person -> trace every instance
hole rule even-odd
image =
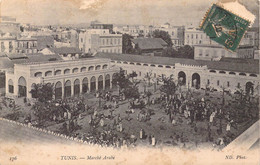
[[[231,127],[230,122],[228,122],[226,127],[226,131],[229,132]]]
[[[68,115],[66,111],[64,113],[64,119],[67,119]]]
[[[155,146],[156,142],[156,140],[153,134],[152,139],[152,146]]]
[[[100,126],[103,127],[104,125],[104,121],[102,117],[100,120]]]
[[[68,116],[69,121],[71,118],[72,117],[70,112],[69,111],[67,112]]]
[[[141,129],[140,132],[140,139],[143,139],[143,129]]]
[[[148,137],[149,144],[151,145],[152,143],[152,138],[150,134]]]

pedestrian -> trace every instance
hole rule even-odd
[[[143,140],[143,128],[142,130],[141,128],[140,133],[139,135],[141,136],[139,136],[141,140],[142,138]]]
[[[153,134],[152,139],[152,146],[155,146],[156,142],[156,140]]]
[[[148,137],[149,144],[151,145],[152,143],[152,138],[150,134]]]
[[[102,117],[100,120],[100,126],[103,127],[104,125],[104,121]]]
[[[230,122],[228,122],[226,127],[226,131],[229,132],[231,128],[231,126]]]

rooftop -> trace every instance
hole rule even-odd
[[[62,58],[58,55],[45,55],[38,53],[36,54],[15,54],[3,56],[0,57],[0,69],[4,69],[13,68],[14,66],[14,64],[33,63],[38,62],[44,63],[49,62],[53,60],[60,61],[62,61]],[[24,57],[26,58],[9,58],[14,56],[19,56]]]
[[[163,40],[160,38],[136,38],[138,39],[133,39],[131,40],[134,44],[138,44],[138,47],[141,49],[161,49],[165,46],[167,46],[167,43]]]
[[[177,63],[189,65],[202,66],[206,66],[210,69],[221,70],[250,73],[259,74],[259,60],[253,60],[250,62],[246,61],[242,62],[238,62],[235,60],[229,59],[226,61],[214,61],[196,60],[192,59],[176,58],[162,57],[152,56],[148,56],[150,57],[140,55],[124,54],[103,53],[99,53],[94,57],[101,58],[109,58],[112,60],[119,61],[136,62],[152,64],[158,64],[174,66],[176,62]]]
[[[59,48],[53,48],[49,50],[53,50],[55,53],[60,54],[79,54],[83,52],[79,51],[81,50],[75,47],[61,47]]]

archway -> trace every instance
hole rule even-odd
[[[105,77],[105,89],[110,89],[110,75],[108,73]]]
[[[36,92],[38,91],[35,91],[36,87],[36,84],[34,82],[31,86],[31,92],[30,90],[31,96],[32,98],[36,98],[37,97],[37,93]]]
[[[80,92],[80,83],[79,79],[76,79],[74,82],[74,94],[75,96],[79,96]]]
[[[193,88],[199,89],[200,87],[200,75],[198,73],[194,73],[192,76],[192,87],[195,87]]]
[[[88,79],[89,78],[85,77],[82,82],[82,93],[86,93],[88,90]]]
[[[116,75],[116,74],[115,72],[112,76],[112,87],[114,90],[117,86],[117,85],[113,80],[115,79]]]
[[[245,88],[246,94],[250,94],[253,95],[254,93],[254,84],[251,82],[247,82]]]
[[[98,78],[98,90],[103,90],[103,76],[101,74]]]
[[[94,92],[96,89],[96,80],[95,76],[93,76],[90,81],[90,92]]]
[[[26,97],[27,93],[27,90],[26,81],[24,77],[20,77],[18,81],[18,96],[21,97]]]
[[[181,70],[178,74],[178,81],[181,86],[184,85],[186,85],[186,74],[182,71]]]
[[[10,93],[14,93],[14,89],[13,82],[11,79],[9,79],[8,84],[8,92]]]
[[[65,97],[70,97],[71,95],[71,81],[69,80],[67,80],[64,85],[65,89],[64,87],[64,97],[67,98]]]
[[[62,84],[59,80],[55,85],[55,99],[62,99]]]

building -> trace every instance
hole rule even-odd
[[[44,49],[45,48],[53,48],[54,46],[54,40],[53,36],[32,36],[32,38],[36,38],[37,40],[37,50],[40,51]]]
[[[162,55],[163,51],[168,45],[165,41],[160,38],[138,38],[136,39],[132,39],[132,45],[134,49],[135,49],[138,54],[143,55],[153,55],[151,56],[158,55]]]
[[[111,33],[113,32],[113,24],[105,24],[98,21],[92,21],[90,25],[91,29],[108,29],[110,34]]]
[[[196,45],[209,45],[213,44],[216,45],[216,42],[215,42],[211,40],[210,39],[204,32],[198,29],[194,28],[186,28],[185,31],[185,35],[184,44],[187,45],[193,46]]]
[[[61,47],[59,48],[53,48],[48,50],[52,51],[55,54],[59,55],[63,60],[70,60],[79,59],[82,54],[83,54],[82,51],[81,52],[78,48],[74,47]]]
[[[218,61],[223,57],[242,58],[254,58],[254,48],[255,47],[251,46],[242,45],[238,47],[236,52],[231,52],[225,49],[223,46],[219,45],[209,45],[203,44],[201,45],[195,45],[194,48],[194,59],[197,60],[203,60]]]
[[[16,37],[12,35],[9,33],[2,33],[0,37],[0,44],[1,44],[0,48],[0,52],[5,53],[15,53]]]
[[[184,44],[187,45],[193,46],[196,45],[220,45],[214,41],[211,40],[202,30],[195,28],[186,28],[185,31],[185,39]],[[259,44],[259,34],[257,30],[258,29],[249,29],[245,34],[241,41],[239,45],[248,46],[253,46],[256,48],[258,48]]]
[[[114,27],[113,31],[117,33],[128,34],[134,37],[135,38],[139,37],[140,36],[147,37],[152,34],[152,33],[154,29],[155,28],[151,25],[149,26],[139,25],[141,26],[135,25],[128,25],[124,26],[118,26]]]
[[[20,25],[20,24],[16,22],[16,18],[15,18],[8,16],[0,16],[0,33],[9,33],[17,37],[21,34]]]
[[[172,26],[168,23],[164,23],[166,24],[160,26],[160,28],[157,28],[158,30],[165,31],[170,35],[172,42],[174,47],[179,47],[184,45],[184,37],[185,27],[183,26]]]
[[[99,90],[103,90],[112,88],[112,78],[114,73],[119,71],[119,68],[112,66],[109,59],[84,58],[86,59],[82,59],[65,61],[33,62],[15,64],[13,70],[6,73],[6,97],[21,97],[34,98],[30,92],[34,87],[35,84],[40,83],[49,83],[54,84],[55,93],[53,97],[56,99],[60,99],[65,97],[76,96],[83,93],[89,92],[93,92]]]
[[[37,38],[33,38],[27,37],[27,38],[25,37],[21,37],[23,38],[19,38],[16,40],[17,44],[16,49],[16,53],[37,53],[38,49],[37,51]]]
[[[235,92],[238,87],[251,94],[255,95],[255,94],[259,95],[259,81],[260,83],[259,74],[259,60],[251,59],[246,60],[236,59],[231,58],[218,61],[210,61],[187,59],[176,58],[160,57],[155,57],[157,56],[147,58],[147,57],[138,55],[134,55],[120,54],[122,55],[112,54],[99,53],[95,56],[101,58],[107,57],[111,59],[111,63],[114,63],[115,66],[122,67],[128,73],[136,72],[138,76],[137,79],[143,79],[147,72],[151,72],[155,81],[158,76],[164,75],[167,76],[173,75],[176,82],[181,81],[183,86],[187,88],[202,88],[211,87],[221,92],[224,87],[226,91]]]
[[[97,52],[101,52],[120,53],[118,54],[122,53],[122,34],[110,34],[108,29],[88,29],[85,31],[83,31],[79,33],[79,49],[85,53],[94,54]]]

